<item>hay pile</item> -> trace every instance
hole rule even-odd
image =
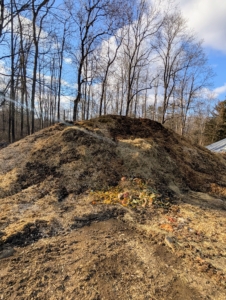
[[[22,191],[32,186],[46,182],[50,192],[53,187],[64,191],[65,195],[73,193],[80,194],[89,189],[101,189],[117,185],[121,177],[138,178],[151,181],[154,187],[158,189],[182,191],[191,190],[205,192],[210,192],[213,186],[226,187],[226,165],[224,159],[213,154],[205,148],[194,146],[184,139],[153,121],[146,119],[135,119],[117,116],[106,116],[98,119],[77,123],[73,126],[59,124],[28,137],[1,150],[0,163],[1,167],[0,174],[0,194],[2,198]]]

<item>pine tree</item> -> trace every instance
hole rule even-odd
[[[204,132],[206,144],[210,144],[226,138],[226,100],[220,102],[216,105],[212,114],[213,115],[206,123],[205,130],[205,134]]]

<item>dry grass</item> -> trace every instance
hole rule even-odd
[[[4,175],[0,175],[0,190],[3,189],[4,191],[8,191],[9,192],[12,188],[12,186],[15,182],[17,178],[17,169],[15,168],[5,174]]]

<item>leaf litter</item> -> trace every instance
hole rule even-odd
[[[91,203],[94,205],[101,204],[107,204],[112,205],[119,204],[125,207],[128,207],[133,209],[140,206],[145,208],[150,206],[159,207],[167,207],[170,205],[169,198],[164,196],[157,192],[154,188],[150,186],[141,179],[137,178],[128,179],[122,176],[121,181],[117,187],[112,187],[104,191],[90,191],[88,196],[92,199]]]

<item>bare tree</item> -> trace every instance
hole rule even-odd
[[[194,37],[186,33],[186,24],[180,13],[172,13],[174,14],[169,14],[164,17],[163,25],[161,29],[158,33],[157,40],[154,47],[159,57],[160,71],[163,90],[163,111],[161,123],[164,124],[166,120],[166,116],[168,107],[175,88],[177,75],[181,70],[184,66],[183,62],[184,46],[192,42]]]
[[[32,26],[33,40],[35,51],[34,49],[34,54],[33,75],[32,81],[31,100],[31,133],[34,133],[35,129],[34,114],[35,116],[35,100],[36,90],[37,72],[38,62],[39,48],[39,44],[43,27],[43,23],[46,16],[48,15],[49,11],[55,0],[50,1],[48,0],[44,0],[37,4],[35,0],[32,0]],[[45,8],[44,12],[42,9]]]
[[[20,14],[28,8],[30,0],[24,2],[22,1],[16,4],[15,0],[12,4],[11,0],[8,2],[4,0],[0,0],[0,38],[3,34],[4,28],[8,27],[6,26],[10,24],[11,24],[13,18],[14,18]],[[6,14],[5,11],[8,10],[8,11]],[[9,13],[10,11],[10,15]]]
[[[104,98],[106,99],[106,95],[107,81],[109,74],[110,70],[116,59],[118,52],[118,51],[121,46],[123,39],[123,35],[119,36],[115,35],[116,36],[112,36],[109,40],[104,41],[100,48],[96,49],[97,55],[94,55],[98,65],[97,69],[98,77],[99,77],[101,82],[100,85],[101,85],[100,94],[99,117],[100,116],[102,115],[102,111]],[[106,104],[105,106],[105,113],[106,111]]]
[[[83,77],[83,72],[86,61],[88,57],[92,54],[95,49],[101,42],[104,38],[108,38],[110,34],[112,34],[121,23],[119,22],[119,18],[116,18],[116,15],[119,15],[121,11],[120,7],[121,1],[119,0],[113,0],[109,1],[105,0],[81,0],[74,5],[68,2],[66,3],[71,16],[72,21],[76,26],[74,33],[78,42],[76,51],[74,50],[74,46],[72,46],[72,55],[77,66],[77,78],[76,82],[77,86],[77,95],[74,101],[74,106],[73,119],[76,120],[77,116],[78,109],[78,105],[82,97],[82,85],[86,82],[86,78]]]
[[[24,131],[24,109],[26,112],[26,116],[27,134],[30,134],[30,118],[29,114],[28,93],[27,73],[28,63],[29,57],[32,44],[32,40],[28,29],[29,25],[24,22],[23,19],[19,13],[17,16],[19,35],[19,68],[20,84],[21,100],[20,115],[21,113],[20,120],[20,136],[23,137]],[[26,35],[25,37],[25,33],[27,33]]]
[[[58,26],[55,28],[53,36],[53,41],[55,45],[56,51],[55,58],[57,61],[58,74],[56,74],[57,86],[56,96],[57,98],[57,120],[60,120],[61,99],[62,85],[62,79],[63,65],[65,50],[67,42],[67,37],[69,33],[69,26],[70,28],[69,21],[69,16],[65,12],[59,17],[58,15],[53,17],[58,19]]]
[[[212,72],[208,65],[200,43],[188,31],[185,22],[178,11],[164,14],[148,0],[65,0],[65,5],[56,1],[57,8],[53,0],[1,0],[0,4],[1,90],[4,95],[0,96],[0,130],[4,130],[4,139],[6,139],[8,126],[8,137],[11,142],[59,120],[64,108],[64,118],[84,119],[108,113],[112,113],[148,117],[161,122],[183,135],[195,134],[192,126],[203,132],[206,115],[204,110],[200,119],[196,108],[202,111],[204,101],[201,95],[203,88],[210,87]],[[67,96],[75,95],[72,105],[63,108],[62,94],[66,92]],[[68,68],[74,73],[74,82],[70,79]],[[150,88],[153,92],[153,103],[150,103]],[[65,59],[70,58],[72,65]],[[66,73],[64,68],[68,62]],[[56,15],[56,10],[61,11]]]
[[[78,50],[72,53],[75,59],[77,66],[77,95],[74,101],[74,105],[73,120],[76,120],[77,116],[78,109],[78,105],[81,99],[82,95],[82,85],[86,80],[83,76],[83,71],[85,63],[87,58],[94,50],[99,41],[100,37],[106,35],[107,31],[106,27],[100,26],[100,24],[103,20],[105,13],[104,9],[107,3],[103,0],[82,0],[84,1],[79,1],[75,7],[68,7],[72,19],[75,23],[77,27],[75,30],[75,34],[78,34]]]
[[[153,77],[148,84],[142,84],[143,81],[137,81],[142,69],[144,70],[151,62],[151,54],[153,50],[151,46],[150,41],[157,33],[162,25],[162,21],[159,17],[159,11],[154,5],[150,6],[150,3],[145,0],[141,0],[138,5],[136,10],[132,9],[132,13],[129,16],[130,22],[130,26],[125,27],[126,32],[123,43],[122,58],[123,63],[125,67],[127,86],[126,106],[126,110],[125,114],[128,115],[131,103],[136,96],[141,92],[151,88],[151,84],[154,79]]]
[[[0,3],[0,38],[2,35],[4,24],[4,11],[5,9],[4,0],[1,0]]]
[[[185,46],[184,53],[184,66],[177,76],[177,87],[175,90],[179,103],[180,112],[181,120],[181,135],[184,135],[185,131],[188,113],[192,108],[194,111],[194,107],[196,105],[197,99],[201,100],[202,98],[201,94],[205,88],[209,88],[211,86],[211,82],[214,75],[212,70],[209,66],[204,52],[202,48],[201,41],[196,43],[191,43]]]

